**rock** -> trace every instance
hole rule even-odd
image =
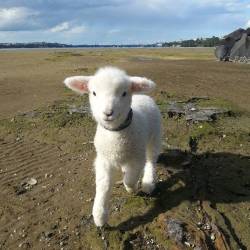
[[[48,231],[44,233],[44,235],[46,239],[50,239],[54,234],[53,232],[49,231]]]
[[[31,179],[27,180],[27,184],[31,186],[33,186],[37,184],[37,180],[34,178],[29,178]]]
[[[24,187],[21,185],[22,186],[17,186],[15,187],[15,191],[16,195],[20,195],[26,193],[28,190]]]
[[[198,138],[194,137],[190,137],[189,140],[189,144],[190,150],[192,153],[196,153],[198,149]]]
[[[190,165],[191,164],[191,160],[187,160],[183,162],[182,161],[181,166],[186,167]]]
[[[208,223],[207,222],[204,226],[204,230],[209,230],[207,231],[211,230],[211,225]]]
[[[207,96],[194,96],[190,98],[186,101],[189,102],[195,102],[199,100],[209,100],[209,97]]]
[[[168,219],[167,221],[166,219],[167,231],[169,232],[167,232],[170,237],[170,238],[174,239],[174,241],[178,243],[182,243],[184,235],[184,232],[182,222],[178,220],[174,219]]]
[[[191,244],[189,242],[185,241],[184,243],[187,247],[191,247]]]
[[[184,102],[180,102],[176,101],[169,102],[167,109],[168,116],[171,118],[175,116],[185,116],[186,121],[191,122],[204,122],[204,121],[208,122],[216,120],[218,115],[222,114],[226,114],[230,115],[231,112],[225,109],[223,109],[215,107],[198,107],[196,103],[193,103],[200,99],[209,99],[206,97],[193,97]]]
[[[37,184],[37,180],[35,178],[32,178],[28,179],[29,180],[23,182],[18,186],[15,187],[15,192],[18,196],[19,195],[26,193],[29,190],[35,185]]]
[[[60,237],[59,242],[59,244],[62,248],[62,246],[66,246],[68,244],[69,236],[68,234],[64,234]]]
[[[168,107],[167,110],[168,116],[171,118],[177,115],[178,116],[180,116],[185,115],[185,111],[184,107],[180,104],[176,102],[170,102]]]
[[[30,243],[28,242],[23,242],[19,244],[18,247],[22,249],[30,249],[31,247]],[[0,246],[1,246],[1,245],[0,244]]]
[[[49,231],[45,231],[47,232],[42,232],[40,239],[40,241],[48,241],[53,237],[54,233],[55,232]]]
[[[38,116],[39,112],[35,111],[27,111],[29,112],[25,112],[18,114],[21,116],[29,118],[34,118]]]
[[[216,237],[214,233],[213,232],[210,236],[211,240],[214,241],[215,241]]]
[[[89,114],[90,112],[90,108],[87,106],[78,106],[77,108],[77,106],[73,104],[74,105],[69,105],[68,113],[71,115],[74,113],[83,114]]]

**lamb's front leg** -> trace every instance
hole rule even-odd
[[[100,227],[104,225],[108,220],[108,214],[109,216],[108,209],[108,204],[110,196],[112,186],[113,182],[113,175],[111,167],[105,159],[101,159],[103,158],[97,156],[95,162],[96,184],[96,192],[93,209],[93,216],[96,226]]]

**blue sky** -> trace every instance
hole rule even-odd
[[[56,42],[78,44],[107,44],[114,43],[118,44],[159,42],[201,37],[208,37],[213,35],[222,36],[240,27],[250,27],[250,0],[87,0],[0,0],[0,42],[30,42],[37,41]]]

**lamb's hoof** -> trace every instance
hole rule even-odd
[[[147,194],[151,194],[154,190],[155,188],[155,184],[153,183],[142,183],[142,191]]]
[[[93,216],[94,222],[96,226],[101,228],[102,227],[106,224],[108,219],[108,215],[105,213],[93,213]]]
[[[127,192],[131,194],[135,194],[138,190],[138,184],[137,184],[133,187],[131,187],[127,185],[124,183],[125,188]]]

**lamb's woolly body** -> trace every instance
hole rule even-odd
[[[149,96],[143,95],[133,95],[132,99],[132,103],[133,117],[130,126],[125,129],[118,132],[110,131],[104,128],[100,125],[98,125],[94,141],[94,143],[98,156],[102,157],[109,160],[112,168],[121,167],[127,165],[129,161],[132,161],[140,159],[145,162],[146,157],[146,153],[145,149],[159,139],[160,135],[160,115],[159,111],[154,102]],[[159,148],[158,147],[154,149],[158,152]]]
[[[96,194],[93,209],[93,215],[96,226],[102,226],[108,221],[108,202],[110,195],[113,182],[113,175],[116,169],[120,169],[124,172],[123,184],[128,192],[133,192],[137,190],[138,180],[142,175],[142,190],[147,193],[151,193],[154,189],[155,173],[154,166],[160,151],[161,125],[161,118],[159,110],[152,98],[145,95],[137,94],[146,92],[154,87],[154,83],[150,80],[140,77],[131,77],[125,74],[125,72],[115,68],[103,68],[97,72],[94,76],[86,78],[80,77],[73,77],[65,79],[65,84],[72,89],[82,93],[88,89],[90,96],[90,102],[93,115],[98,124],[94,142],[97,154],[95,162],[96,180]],[[113,131],[106,129],[109,125],[111,129],[121,124],[127,116],[131,107],[133,111],[132,123],[127,127],[119,131]],[[111,110],[112,115],[106,115]],[[122,93],[126,93],[125,98]]]

